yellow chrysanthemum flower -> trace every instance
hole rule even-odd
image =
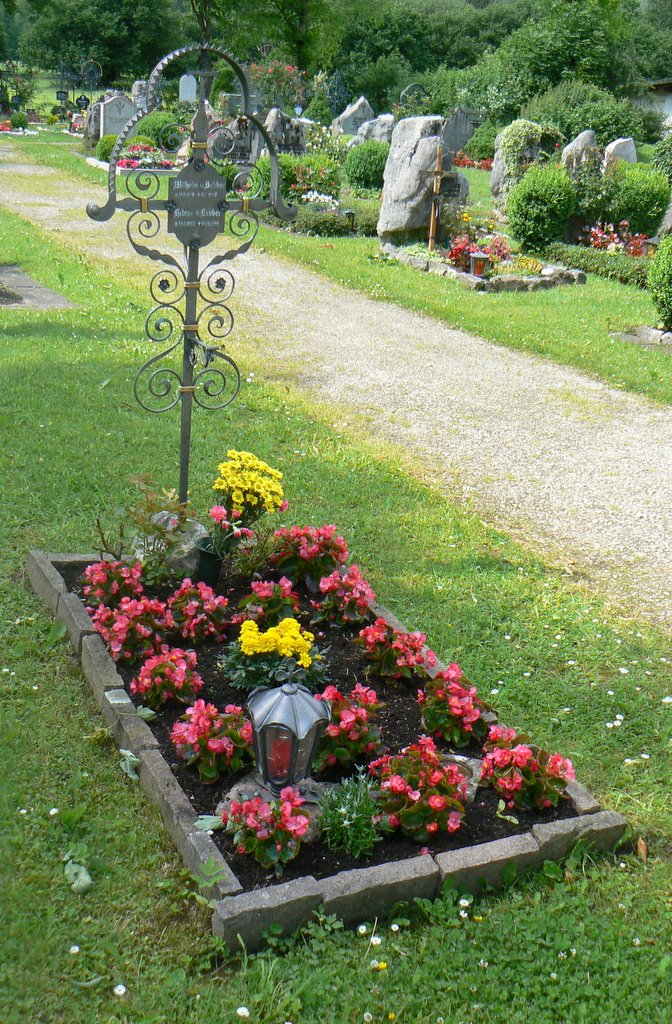
[[[290,617],[282,620],[278,626],[270,628],[264,632],[260,630],[256,622],[248,620],[242,623],[239,638],[240,649],[244,655],[249,656],[267,653],[277,653],[282,657],[295,658],[300,666],[307,669],[313,663],[310,653],[314,640],[314,634],[303,630],[297,620]]]

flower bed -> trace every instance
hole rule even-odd
[[[457,664],[442,665],[420,631],[409,632],[375,601],[373,590],[349,559],[348,545],[334,525],[263,527],[264,517],[286,510],[281,474],[248,452],[230,450],[213,485],[222,503],[210,511],[211,546],[226,552],[215,587],[178,575],[187,534],[193,532],[192,512],[141,483],[142,500],[129,516],[140,530],[134,541],[143,561],[30,555],[29,579],[66,626],[104,716],[122,750],[122,767],[132,776],[137,765],[141,784],[156,802],[187,864],[219,871],[210,888],[219,898],[212,926],[232,944],[239,933],[254,945],[278,912],[284,927],[296,926],[319,902],[349,920],[381,913],[395,901],[435,895],[447,874],[473,890],[483,877],[495,883],[504,864],[523,866],[564,855],[578,836],[588,834],[602,847],[615,841],[625,824],[619,816],[599,812],[589,793],[575,785],[572,765],[563,755],[542,751],[513,729],[502,726]],[[251,772],[257,741],[242,709],[249,693],[258,686],[277,687],[289,682],[304,689],[299,699],[324,730],[311,771],[323,784],[285,785],[276,799]],[[287,778],[291,744],[284,735],[268,752],[276,778]],[[114,549],[99,526],[103,546]],[[156,499],[169,505],[156,514]]]
[[[564,856],[579,837],[586,836],[601,850],[613,845],[627,826],[623,817],[603,810],[579,783],[569,783],[565,816],[516,812],[518,827],[496,814],[498,801],[494,790],[482,790],[468,810],[460,831],[447,833],[424,854],[412,839],[398,836],[375,845],[373,856],[363,862],[345,854],[332,854],[328,861],[321,845],[303,846],[299,857],[286,866],[282,881],[247,858],[238,857],[233,871],[230,837],[217,832],[210,836],[196,828],[198,813],[211,813],[222,795],[219,787],[200,784],[197,770],[178,758],[169,733],[185,709],[168,703],[149,726],[140,718],[127,692],[129,672],[112,661],[77,595],[68,586],[81,587],[82,571],[93,556],[47,555],[32,552],[27,572],[34,588],[67,629],[107,725],[111,728],[119,745],[138,756],[140,783],[160,810],[169,831],[188,867],[195,872],[215,864],[221,873],[209,890],[218,899],[212,926],[235,949],[239,933],[252,949],[263,944],[262,931],[276,921],[288,932],[301,925],[320,904],[349,923],[371,919],[399,900],[437,896],[444,879],[450,876],[467,890],[477,891],[483,881],[497,885],[503,870],[521,869]],[[386,696],[386,705],[377,721],[390,746],[400,747],[420,726],[420,710],[410,690],[398,683]],[[203,645],[199,655],[199,670],[207,681],[205,695],[223,707],[230,689],[210,683],[209,666],[215,645]],[[374,603],[371,611],[398,629],[401,625],[389,612]],[[361,657],[350,648],[340,663],[352,670]],[[233,600],[241,590],[241,581],[221,581]],[[334,646],[347,646],[343,635]]]
[[[386,257],[400,263],[414,267],[418,270],[454,279],[465,287],[475,291],[492,292],[515,291],[537,291],[564,285],[585,284],[586,276],[585,271],[556,264],[548,264],[535,259],[529,261],[536,266],[534,271],[525,266],[526,257],[516,257],[498,262],[496,273],[486,276],[478,276],[465,269],[471,251],[467,245],[456,238],[451,250],[459,249],[459,255],[464,254],[464,260],[457,260],[463,266],[457,266],[439,251],[418,253],[419,246],[413,246],[409,252],[390,243],[383,244],[382,249]],[[454,252],[453,259],[457,259],[458,253]]]

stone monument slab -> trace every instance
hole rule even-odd
[[[107,135],[119,135],[129,119],[138,111],[135,105],[125,94],[118,94],[100,104],[100,137]]]

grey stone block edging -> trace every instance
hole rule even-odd
[[[498,275],[488,278],[475,275],[438,260],[413,256],[388,241],[381,247],[386,256],[400,264],[411,266],[422,272],[454,279],[464,287],[478,292],[509,292],[513,291],[528,292],[548,289],[564,285],[586,284],[586,275],[583,271],[562,266],[545,266],[541,274],[523,274],[519,272]]]
[[[625,831],[628,822],[616,812],[601,810],[598,801],[578,782],[569,783],[567,790],[578,817],[533,826],[531,832],[437,855],[426,854],[403,861],[345,871],[319,881],[310,876],[246,892],[209,834],[195,829],[197,814],[161,753],[151,729],[137,713],[113,661],[92,626],[81,599],[68,591],[58,566],[97,560],[97,555],[65,555],[31,551],[26,573],[34,591],[66,626],[75,653],[81,658],[82,668],[104,720],[120,748],[131,750],[139,759],[138,773],[141,785],[150,801],[158,808],[166,828],[187,868],[202,881],[204,891],[215,900],[212,929],[233,950],[240,950],[240,940],[251,951],[263,946],[263,932],[273,924],[280,924],[285,935],[306,923],[320,906],[349,925],[384,915],[395,903],[437,897],[445,880],[450,877],[463,889],[474,892],[501,883],[503,867],[513,863],[521,871],[565,856],[579,839],[586,839],[601,851],[612,847]],[[371,604],[371,611],[400,630],[406,627],[382,605]]]

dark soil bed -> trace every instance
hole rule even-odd
[[[542,812],[507,812],[518,819],[518,826],[497,816],[498,795],[494,790],[478,788],[475,801],[468,805],[459,831],[451,835],[440,832],[424,847],[398,833],[376,844],[370,857],[357,860],[344,853],[336,853],[323,843],[303,844],[298,858],[286,865],[280,880],[250,857],[235,855],[230,837],[221,831],[215,831],[212,837],[246,891],[309,874],[321,879],[341,871],[407,859],[427,850],[431,853],[441,853],[530,831],[532,824],[576,816],[571,801],[561,801],[558,807]],[[342,630],[312,626],[319,648],[328,648],[331,682],[347,694],[357,682],[373,686],[383,704],[376,717],[386,749],[394,753],[415,740],[423,731],[416,693],[423,683],[419,678],[405,685],[367,678],[368,664],[360,648],[351,642],[360,627]],[[159,744],[160,750],[197,813],[212,815],[230,785],[231,780],[221,780],[211,785],[202,785],[196,768],[187,766],[177,758],[170,736],[172,726],[184,714],[185,706],[176,702],[169,702],[157,710],[156,717],[149,724]],[[224,645],[208,642],[194,645],[198,658],[198,671],[206,684],[197,696],[221,708],[230,703],[244,705],[246,693],[229,685],[217,664]],[[216,591],[227,596],[233,614],[242,597],[249,592],[249,580],[222,572]],[[83,599],[82,565],[67,564],[59,567],[67,586]],[[475,744],[458,750],[438,741],[437,746],[441,752],[479,757],[482,749]],[[310,595],[300,588],[302,625],[310,624]],[[118,662],[117,668],[128,690],[136,669]],[[338,781],[341,773],[332,769],[318,777],[327,781]],[[238,635],[233,625],[224,643]],[[153,593],[148,587],[145,593],[165,599],[166,593]],[[187,641],[175,637],[175,646],[188,646]],[[260,578],[278,578],[272,570]]]

